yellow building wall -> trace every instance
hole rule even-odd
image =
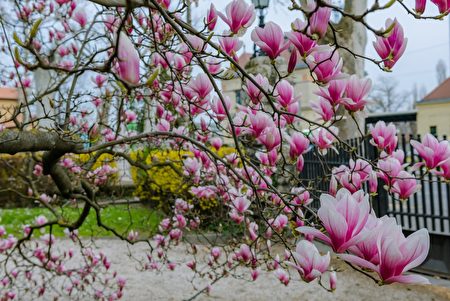
[[[444,135],[450,136],[450,100],[449,102],[435,103],[418,103],[416,107],[417,109],[417,133],[423,135],[430,132],[430,126],[436,126],[437,130],[437,134],[440,138]]]
[[[18,106],[18,102],[17,100],[5,99],[0,99],[0,124],[2,124],[7,127],[9,127],[14,126],[14,122],[10,121],[5,124],[3,123],[7,120],[10,120],[14,111],[14,108]]]

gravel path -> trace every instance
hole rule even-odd
[[[213,286],[209,296],[201,295],[195,300],[281,300],[285,301],[292,300],[324,301],[331,300],[340,300],[344,301],[361,300],[369,301],[394,300],[403,301],[450,300],[450,281],[432,279],[431,281],[440,285],[391,285],[380,287],[371,280],[356,272],[344,264],[335,261],[334,266],[342,270],[338,275],[338,287],[334,293],[327,292],[316,283],[305,284],[295,277],[287,287],[281,284],[275,277],[273,273],[262,272],[259,278],[254,282],[240,280],[229,277],[221,280]],[[141,301],[162,300],[183,300],[189,298],[196,292],[189,280],[192,275],[191,271],[185,266],[179,266],[173,271],[165,271],[161,273],[151,272],[136,272],[137,263],[127,255],[127,247],[125,243],[115,240],[100,239],[96,241],[96,245],[104,251],[112,261],[114,269],[127,278],[127,285],[123,300]],[[181,247],[173,251],[172,258],[179,260],[187,259],[184,251]],[[140,256],[144,255],[145,245],[138,245],[131,248],[133,254]]]

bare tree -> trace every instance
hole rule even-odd
[[[372,94],[370,95],[373,102],[368,108],[369,112],[394,112],[400,110],[406,110],[410,109],[412,104],[411,99],[411,92],[403,91],[398,91],[398,82],[396,79],[386,76],[380,76],[377,81],[373,86]]]
[[[412,109],[414,109],[416,105],[416,103],[420,101],[426,96],[427,92],[425,86],[422,84],[419,89],[419,87],[417,83],[414,83],[411,94],[412,98]]]
[[[437,62],[436,67],[436,73],[438,85],[442,83],[447,77],[447,68],[445,62],[441,59]]]

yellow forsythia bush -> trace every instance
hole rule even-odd
[[[134,194],[142,200],[152,201],[154,205],[165,211],[170,210],[171,204],[169,200],[173,200],[177,198],[182,198],[188,202],[192,202],[192,196],[190,192],[192,183],[183,174],[183,160],[189,157],[193,157],[193,152],[182,150],[140,149],[130,153],[132,159],[153,167],[146,171],[134,166],[131,167],[131,177],[136,186]],[[217,200],[200,200],[198,204],[201,210],[206,210],[216,207],[219,203]],[[229,154],[235,152],[235,149],[230,147],[222,147],[216,152],[221,158]]]
[[[92,166],[88,171],[94,171],[99,168],[100,168],[104,165],[108,165],[112,168],[117,169],[118,164],[115,157],[111,154],[103,153],[97,158],[95,162]],[[95,152],[91,154],[80,154],[72,156],[72,158],[75,162],[77,164],[84,168],[85,168],[87,163],[95,156]],[[112,185],[117,184],[119,177],[118,171],[108,176],[108,184]]]

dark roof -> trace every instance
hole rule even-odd
[[[397,112],[393,112],[373,113],[368,115],[365,120],[367,125],[368,124],[373,124],[379,121],[392,122],[397,122],[416,121],[417,117],[417,113],[416,109],[411,111]]]
[[[448,78],[443,82],[427,95],[426,95],[422,101],[427,102],[425,101],[440,100],[445,100],[450,99],[450,78]]]

